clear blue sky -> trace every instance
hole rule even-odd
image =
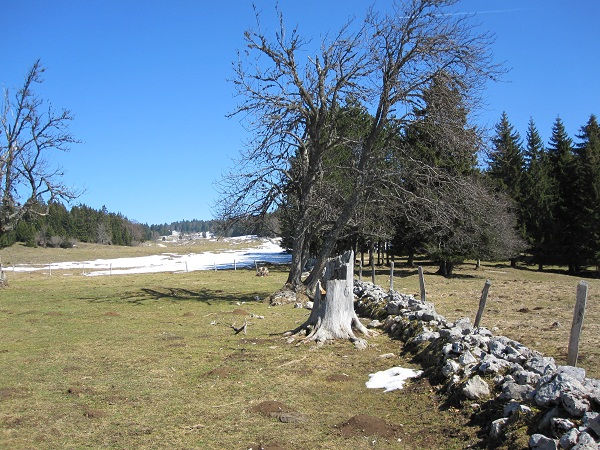
[[[76,115],[71,130],[83,142],[58,159],[64,169],[66,182],[85,191],[78,201],[97,208],[103,205],[141,222],[158,223],[188,218],[211,218],[210,206],[216,199],[214,183],[229,166],[243,144],[246,133],[238,120],[225,117],[234,107],[231,64],[243,43],[243,31],[255,24],[251,1],[87,1],[0,0],[2,23],[0,87],[18,88],[29,66],[39,57],[47,70],[39,93],[58,107],[67,107]],[[517,130],[524,135],[529,117],[533,117],[545,141],[558,114],[573,137],[591,113],[600,114],[600,0],[559,1],[555,0],[475,0],[459,2],[454,11],[475,13],[482,30],[495,33],[494,57],[511,68],[503,83],[490,85],[485,94],[486,108],[476,117],[480,125],[493,127],[504,109]],[[321,34],[334,31],[350,17],[362,18],[369,3],[358,0],[279,0],[280,6],[290,24],[297,24],[302,34],[318,39]],[[274,29],[273,1],[260,0],[255,2],[264,13],[263,29]],[[388,8],[389,2],[375,1],[376,8]]]

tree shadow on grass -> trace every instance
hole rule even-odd
[[[418,268],[400,268],[394,267],[394,277],[402,278],[412,276],[418,275]],[[480,276],[473,275],[467,274],[463,274],[453,273],[453,274],[444,278],[451,279],[472,279],[483,278]],[[389,268],[377,268],[376,266],[375,271],[376,276],[379,275],[385,275],[389,277],[390,272]],[[362,277],[363,281],[371,281],[371,271],[363,269]],[[427,277],[431,276],[442,277],[440,274],[432,272],[425,272],[423,276]],[[359,274],[355,269],[355,275]]]
[[[146,301],[157,300],[169,300],[173,302],[186,301],[202,302],[211,305],[211,301],[222,301],[231,303],[236,302],[257,302],[256,298],[261,298],[261,293],[250,293],[239,295],[224,292],[220,290],[201,289],[196,291],[182,288],[159,287],[157,288],[142,288],[138,291],[126,293],[119,297],[93,298],[80,298],[83,300],[87,300],[93,303],[105,303],[103,302],[142,304]]]

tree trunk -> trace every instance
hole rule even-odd
[[[481,260],[479,259],[476,260],[475,270],[479,270],[481,267]]]
[[[447,260],[441,260],[439,264],[439,268],[437,272],[439,274],[445,277],[448,277],[452,275],[454,266],[454,263]]]
[[[292,259],[290,267],[290,271],[285,285],[295,292],[302,283],[301,278],[303,266],[303,252],[305,245],[305,237],[304,233],[301,233],[294,238],[293,247]]]
[[[511,268],[516,268],[517,266],[517,259],[515,258],[511,258],[510,260],[510,264]]]
[[[539,262],[541,263],[538,263],[538,271],[543,271],[543,263]]]
[[[377,246],[377,265],[380,266],[382,265],[382,245],[381,241],[378,241]]]
[[[375,284],[375,273],[374,254],[374,244],[371,240],[369,252],[370,259],[371,275],[372,283]]]
[[[407,264],[410,267],[414,267],[414,251],[412,250],[410,250],[408,255]]]
[[[354,310],[353,281],[353,264],[354,254],[351,250],[342,255],[328,260],[323,281],[326,287],[326,293],[324,298],[321,291],[321,279],[317,283],[313,308],[307,321],[295,330],[286,334],[298,335],[304,333],[308,333],[303,342],[313,341],[322,342],[334,339],[349,339],[360,348],[364,348],[365,341],[356,337],[353,330],[354,328],[369,337],[369,332],[360,322]]]
[[[390,243],[386,243],[386,252],[387,266],[390,266]]]

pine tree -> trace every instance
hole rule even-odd
[[[545,243],[545,252],[551,259],[553,263],[568,265],[570,275],[576,273],[580,262],[580,257],[577,253],[576,244],[578,238],[573,219],[576,212],[575,191],[575,185],[576,175],[572,141],[566,131],[562,120],[558,117],[554,122],[551,139],[547,150],[550,164],[550,175],[554,184],[552,217],[554,218],[551,230],[551,239]]]
[[[599,265],[600,257],[600,127],[595,116],[591,115],[586,125],[582,127],[578,136],[579,142],[574,149],[576,177],[574,199],[576,203],[576,210],[574,220],[574,233],[578,238],[575,244],[575,251],[582,259],[585,264],[592,264]]]
[[[520,136],[513,128],[508,119],[507,113],[503,111],[500,121],[496,126],[496,135],[492,140],[494,147],[489,156],[489,167],[488,174],[514,201],[519,202],[522,188],[522,181],[524,170],[524,159]]]
[[[545,151],[543,142],[533,120],[530,119],[526,136],[525,159],[526,168],[523,185],[520,208],[525,229],[525,234],[535,261],[540,271],[549,258],[545,253],[546,244],[552,237],[550,231],[552,227],[553,217],[554,188],[553,181],[550,175],[550,168],[549,157]]]

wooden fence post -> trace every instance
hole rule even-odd
[[[390,291],[393,291],[394,285],[394,264],[393,260],[390,264]]]
[[[585,309],[588,291],[588,283],[584,281],[580,281],[577,286],[576,302],[575,305],[572,325],[570,335],[568,348],[567,365],[576,366],[578,356],[579,340],[584,318]]]
[[[426,294],[424,276],[422,266],[418,266],[418,270],[420,287],[420,293],[421,301],[424,302],[426,301]]]
[[[480,301],[478,310],[474,324],[474,327],[479,327],[479,326],[484,310],[487,299],[488,294],[491,284],[490,280],[486,280],[482,293]]]

